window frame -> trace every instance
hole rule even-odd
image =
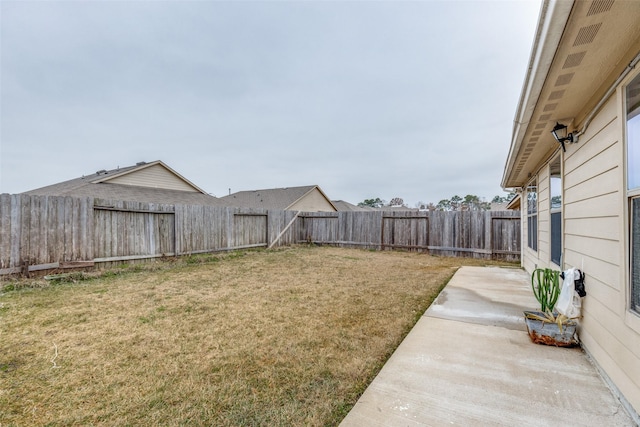
[[[535,178],[526,186],[527,216],[527,247],[536,252],[538,251],[538,213],[539,209],[538,204],[538,193],[537,178]],[[532,198],[536,202],[531,204]]]
[[[640,155],[640,127],[636,120],[633,134],[636,141],[632,149],[630,142],[629,117],[633,113],[632,119],[640,120],[640,95],[636,98],[630,114],[629,99],[629,87],[636,85],[640,90],[640,73],[636,73],[634,76],[630,76],[628,80],[621,88],[621,94],[623,113],[624,157],[625,172],[624,177],[627,240],[626,247],[627,270],[625,312],[625,318],[627,323],[635,329],[640,329],[640,283],[640,279],[634,284],[634,267],[636,275],[640,275],[640,253],[634,266],[634,245],[640,238],[640,232],[634,237],[634,225],[640,224],[640,209],[638,209],[638,216],[634,218],[634,201],[640,201]],[[630,167],[632,159],[636,161],[636,167]],[[629,189],[632,181],[636,186]],[[632,178],[632,171],[636,172]]]
[[[634,202],[640,203],[640,196],[638,194],[627,198],[629,217],[629,256],[629,276],[628,297],[625,308],[640,316],[640,295],[636,301],[634,298],[634,273],[640,275],[640,259],[636,259],[635,264],[633,254],[636,240],[640,241],[640,232],[634,237],[633,229],[635,224],[640,223],[640,204],[638,207],[639,215],[634,219]],[[640,288],[640,279],[636,285]],[[640,293],[640,289],[635,292]]]
[[[549,163],[549,231],[550,237],[549,242],[549,246],[550,261],[560,267],[562,267],[563,253],[563,208],[562,165],[562,158],[560,154]],[[554,226],[554,215],[559,215],[558,225],[559,229],[556,232],[560,235],[556,243],[554,236],[555,227]],[[559,194],[554,193],[553,179],[559,180]],[[554,197],[560,197],[560,205],[554,206]],[[553,246],[555,242],[559,247]],[[555,260],[554,255],[558,255]]]

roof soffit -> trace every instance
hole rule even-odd
[[[557,120],[569,126],[570,130],[578,130],[583,122],[640,48],[640,6],[640,2],[615,2],[611,0],[575,1],[550,68],[546,75],[530,119],[519,136],[515,135],[511,148],[518,146],[516,154],[511,156],[505,170],[503,185],[506,189],[525,185],[531,173],[539,169],[540,165],[560,148],[550,132]]]

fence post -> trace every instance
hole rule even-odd
[[[493,238],[492,240],[493,232],[493,215],[491,211],[485,211],[485,233],[484,231],[485,237],[485,242],[484,249],[490,251],[489,255],[489,259],[494,259],[493,248]]]

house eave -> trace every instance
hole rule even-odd
[[[525,184],[520,180],[515,179],[514,174],[519,153],[529,124],[540,96],[558,48],[561,42],[563,34],[573,7],[573,1],[544,0],[542,4],[540,14],[528,67],[515,116],[511,143],[505,167],[501,184],[504,189],[521,187]]]
[[[626,75],[636,66],[640,45],[640,3],[611,1],[589,2],[584,1],[565,2],[548,0],[543,4],[527,73],[515,117],[512,138],[501,184],[504,189],[522,188],[552,158],[562,150],[551,134],[552,127],[558,122],[568,126],[570,132],[579,136],[585,133],[592,119],[611,97]]]

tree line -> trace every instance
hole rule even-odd
[[[504,196],[496,195],[489,203],[476,195],[467,195],[463,198],[458,195],[454,195],[449,199],[440,200],[436,205],[432,202],[418,202],[415,207],[421,210],[438,211],[476,211],[489,210],[492,203],[503,203],[508,202],[513,199],[516,193],[509,193]],[[408,207],[402,198],[395,197],[388,202],[379,198],[366,199],[362,202],[358,203],[358,206],[362,207],[381,208],[385,206],[398,207]]]

